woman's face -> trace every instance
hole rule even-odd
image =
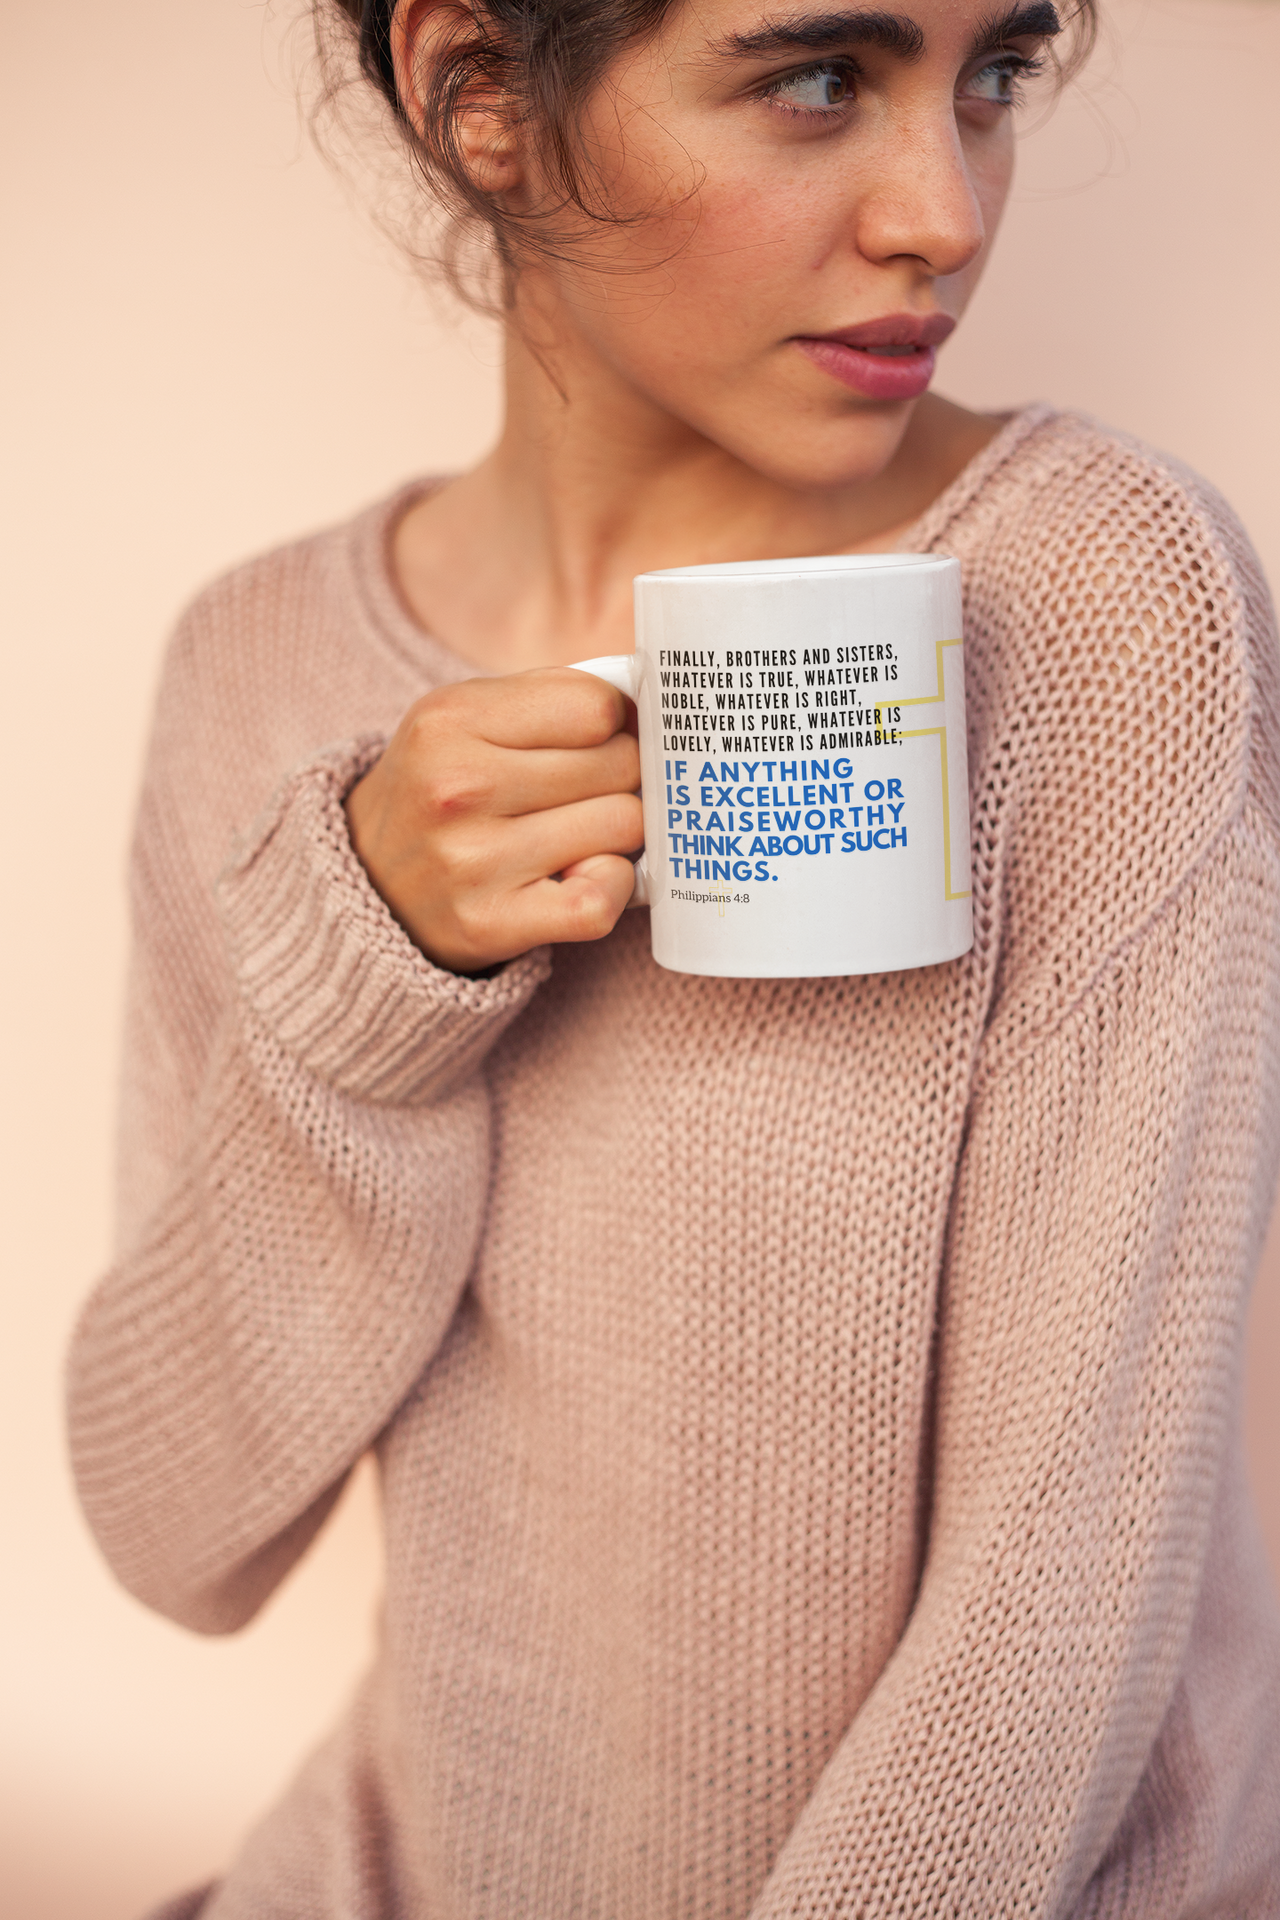
[[[761,0],[680,0],[657,39],[625,52],[589,104],[584,128],[591,179],[617,223],[582,222],[570,235],[590,264],[539,266],[526,279],[527,298],[551,328],[551,353],[571,393],[588,389],[655,424],[703,436],[758,470],[790,485],[828,487],[872,476],[887,464],[932,373],[933,353],[963,312],[982,269],[1009,186],[1013,153],[1012,105],[1058,21],[1048,0],[1026,0],[1000,19],[983,0],[907,0],[904,12],[858,11],[839,0],[799,0],[771,9]],[[520,194],[536,204],[541,190],[526,158]]]

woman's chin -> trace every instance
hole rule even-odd
[[[748,434],[737,423],[712,437],[728,452],[769,482],[794,490],[821,492],[855,488],[875,481],[885,472],[901,444],[911,413],[911,404],[898,402],[858,409],[857,413],[819,422],[811,418],[798,423],[794,416],[773,422],[757,418]]]

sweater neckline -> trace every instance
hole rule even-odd
[[[420,476],[405,483],[348,523],[348,557],[354,589],[367,626],[403,662],[444,682],[485,676],[488,670],[463,658],[419,623],[401,594],[391,563],[391,545],[396,525],[409,508],[450,476]],[[965,513],[994,476],[1057,410],[1039,401],[1014,411],[996,435],[979,451],[906,532],[893,550],[897,552],[930,551]]]

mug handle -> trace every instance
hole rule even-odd
[[[570,664],[573,670],[591,673],[605,681],[634,702],[638,699],[642,657],[637,653],[619,655],[598,657]],[[634,886],[627,908],[650,905],[649,876],[644,852],[634,863]]]

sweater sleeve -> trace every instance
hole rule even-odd
[[[1273,1181],[1280,1054],[1280,883],[1273,830],[1247,808],[1131,942],[1107,955],[1055,1023],[1007,1032],[980,1072],[952,1213],[938,1324],[936,1464],[927,1556],[917,1603],[901,1642],[832,1758],[753,1911],[753,1920],[827,1916],[1068,1916],[1094,1912],[1087,1886],[1118,1828],[1170,1710],[1205,1574],[1213,1506],[1231,1426],[1243,1291],[1257,1261]],[[1171,1885],[1136,1889],[1123,1912],[1189,1913]],[[1139,1878],[1160,1866],[1143,1856],[1132,1868]]]
[[[120,1579],[143,1600],[198,1630],[230,1631],[250,1617],[315,1535],[352,1465],[389,1420],[433,1355],[457,1306],[480,1230],[488,1176],[488,1102],[480,1062],[547,973],[545,950],[520,958],[486,981],[463,979],[431,966],[397,926],[353,856],[342,798],[380,746],[371,739],[320,756],[287,780],[220,878],[220,915],[180,823],[193,809],[164,738],[164,700],[134,855],[135,949],[125,1070],[125,1228],[122,1254],[87,1303],[69,1362],[73,1465],[88,1518]]]

